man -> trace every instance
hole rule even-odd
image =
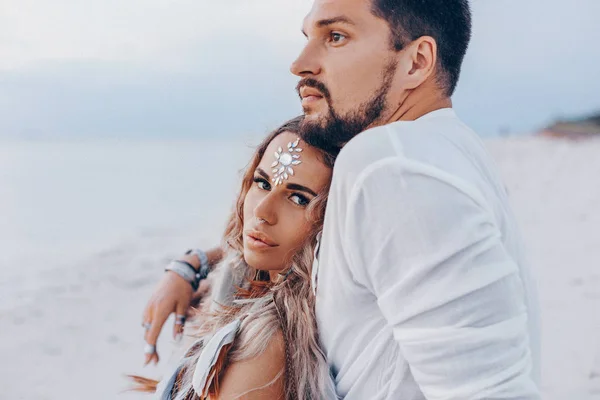
[[[316,0],[302,27],[308,42],[290,70],[301,78],[298,88],[305,114],[303,140],[334,146],[345,145],[336,162],[319,256],[314,269],[319,330],[339,395],[347,399],[538,399],[539,357],[538,309],[518,230],[499,177],[480,141],[454,114],[450,98],[456,86],[471,33],[471,18],[468,0]],[[183,311],[190,297],[173,295],[183,280],[169,274],[155,293],[170,293],[165,302],[150,301],[146,315],[160,315],[147,339],[153,344],[165,318],[178,307]]]

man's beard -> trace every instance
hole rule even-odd
[[[308,144],[332,153],[337,154],[345,144],[355,136],[362,132],[379,120],[387,107],[386,97],[389,92],[397,65],[396,61],[391,61],[384,70],[381,86],[370,100],[363,103],[354,110],[342,116],[338,114],[332,106],[331,96],[329,91],[323,83],[311,78],[303,78],[297,86],[297,90],[304,86],[315,88],[321,92],[328,105],[329,115],[314,121],[304,119],[299,132],[302,139]]]

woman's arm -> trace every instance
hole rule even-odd
[[[156,345],[158,337],[167,318],[173,313],[185,316],[192,300],[194,293],[191,284],[171,270],[164,273],[159,283],[150,298],[144,310],[142,322],[151,324],[149,329],[145,331],[144,340],[151,345]],[[213,266],[220,262],[224,253],[222,247],[216,247],[206,252],[210,265]],[[190,263],[195,268],[200,268],[200,261],[196,255],[184,255],[180,259]],[[153,354],[146,354],[146,358],[145,363],[158,362],[158,352]],[[174,325],[173,330],[174,338],[182,332],[182,325]]]
[[[209,265],[211,266],[211,270],[221,261],[224,255],[224,250],[220,247],[215,247],[205,252],[208,260]],[[201,262],[197,255],[193,254],[187,254],[179,258],[179,259],[187,262],[191,264],[195,269],[199,270],[201,266]]]
[[[281,332],[277,332],[272,338],[264,353],[256,357],[251,359],[233,363],[227,366],[224,375],[220,384],[218,400],[232,400],[236,399],[251,400],[279,400],[285,398],[285,349],[284,340]]]

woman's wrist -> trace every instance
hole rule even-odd
[[[184,261],[190,264],[194,269],[198,271],[200,269],[201,265],[199,258],[196,255],[192,254],[184,254],[183,256],[179,257],[179,260]]]
[[[190,250],[182,256],[168,264],[164,271],[170,271],[175,273],[190,283],[194,291],[198,289],[200,282],[206,278],[211,269],[209,263],[209,259],[206,253],[201,250]]]
[[[213,270],[215,265],[216,265],[222,260],[223,256],[223,251],[220,247],[216,247],[204,252],[201,250],[190,250],[180,257],[179,260],[189,263],[192,267],[198,271],[202,268],[204,260],[209,270]],[[201,256],[201,252],[205,254],[205,258]]]
[[[173,272],[178,275],[190,284],[195,292],[197,290],[202,279],[206,278],[206,274],[204,274],[200,271],[198,271],[189,263],[183,260],[174,260],[169,263],[165,269],[166,272]]]

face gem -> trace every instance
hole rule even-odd
[[[293,165],[297,165],[301,164],[300,155],[294,153],[301,153],[302,149],[298,147],[299,137],[296,141],[288,143],[286,151],[285,153],[280,146],[274,154],[275,160],[271,166],[275,175],[272,180],[277,185],[281,184],[284,179],[288,179],[289,177],[294,175]]]

